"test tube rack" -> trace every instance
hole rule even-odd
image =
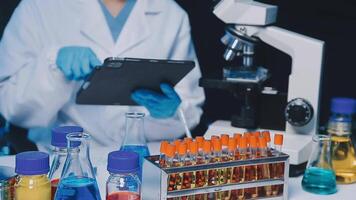
[[[267,197],[265,196],[260,198],[271,200],[288,200],[288,189],[289,167],[289,155],[279,152],[277,154],[275,149],[273,153],[271,156],[260,158],[239,160],[217,163],[213,163],[191,166],[161,168],[158,163],[159,155],[146,157],[143,164],[142,197],[145,200],[158,200],[175,199],[178,197],[194,196],[195,195],[212,193],[235,190],[278,185],[283,188],[281,193],[277,195]],[[180,190],[168,191],[168,183],[170,174],[174,174],[188,172],[202,171],[211,169],[230,168],[242,166],[251,166],[265,164],[281,164],[284,163],[284,170],[280,178],[274,178],[238,183],[230,183],[222,185],[209,186],[197,188],[186,189]]]

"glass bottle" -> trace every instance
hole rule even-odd
[[[140,169],[139,164],[139,155],[134,152],[115,151],[108,154],[108,162],[107,169],[110,175],[106,183],[106,200],[141,200],[141,183],[138,176],[138,173]]]
[[[90,158],[90,135],[82,132],[75,133],[71,133],[67,135],[67,156],[57,191],[55,195],[55,200],[101,200],[100,195],[95,177],[94,172]]]
[[[49,171],[49,156],[47,153],[35,151],[26,152],[20,153],[16,155],[16,164],[15,171],[18,175],[16,179],[15,190],[15,200],[51,200],[51,186],[47,174]]]
[[[11,167],[1,166],[0,167],[0,200],[14,200],[14,187],[16,180],[16,178],[15,169]]]
[[[302,181],[302,186],[304,190],[312,193],[319,194],[332,194],[337,192],[336,183],[336,179],[334,171],[332,170],[330,156],[330,143],[331,141],[329,136],[323,135],[314,135],[313,138],[313,149],[308,161],[307,168],[304,174]]]
[[[66,139],[67,134],[75,132],[83,132],[83,128],[76,126],[63,126],[61,127],[56,127],[52,129],[52,134],[51,143],[53,147],[54,147],[52,152],[53,156],[53,159],[49,174],[48,176],[51,182],[51,191],[52,195],[51,199],[54,199],[54,196],[56,192],[57,188],[64,166],[67,155],[67,137]]]
[[[355,183],[356,181],[356,158],[355,149],[352,143],[351,137],[352,133],[352,118],[356,108],[355,101],[354,99],[342,98],[333,98],[332,101],[331,108],[332,116],[331,116],[327,127],[327,131],[331,138],[331,153],[332,165],[336,175],[337,182],[342,184]]]
[[[146,143],[144,128],[144,120],[145,114],[143,113],[126,113],[126,127],[125,136],[120,150],[125,151],[132,151],[138,153],[140,157],[140,170],[139,175],[141,181],[142,179],[142,166],[144,157],[148,156],[150,155],[149,150]]]

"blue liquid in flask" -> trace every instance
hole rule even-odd
[[[70,176],[61,180],[59,185],[55,196],[55,200],[101,200],[100,194],[97,185],[96,180],[91,178],[83,177]]]
[[[135,152],[139,154],[140,166],[140,168],[139,177],[142,182],[142,169],[144,156],[145,157],[150,155],[148,147],[145,145],[123,145],[120,150],[124,151],[128,151]]]
[[[307,169],[305,173],[302,181],[302,185],[303,189],[309,192],[317,194],[324,194],[324,195],[336,193],[337,192],[336,185],[336,179],[334,171],[327,169],[320,168],[316,167],[312,167]]]

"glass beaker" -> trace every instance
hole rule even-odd
[[[144,157],[148,156],[150,155],[149,150],[146,143],[144,128],[144,119],[145,115],[146,114],[142,113],[130,112],[132,113],[126,113],[126,127],[125,136],[120,150],[125,151],[130,151],[138,153],[140,157],[139,159],[140,161],[140,168],[139,175],[141,182],[142,180],[142,166]]]
[[[307,168],[304,174],[302,182],[302,186],[304,190],[312,193],[319,194],[332,194],[337,192],[336,183],[336,179],[335,174],[331,167],[330,150],[330,145],[331,141],[330,136],[324,135],[318,135],[313,135],[313,149],[308,161]]]
[[[55,200],[101,200],[99,191],[94,172],[90,158],[89,146],[90,142],[90,135],[82,132],[76,133],[71,133],[67,135],[67,156],[57,191],[55,196]]]

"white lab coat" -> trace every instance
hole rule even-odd
[[[124,136],[125,113],[131,111],[144,111],[148,116],[145,121],[145,127],[146,137],[149,141],[176,138],[184,134],[184,129],[177,116],[169,119],[159,120],[150,117],[148,111],[143,107],[75,105],[75,96],[81,83],[77,81],[68,81],[57,67],[55,63],[57,53],[60,47],[73,45],[91,47],[101,61],[110,56],[144,58],[197,60],[191,39],[189,22],[186,13],[172,0],[138,0],[117,42],[113,40],[99,4],[97,0],[23,0],[15,11],[5,31],[0,44],[0,112],[6,119],[14,124],[31,129],[31,137],[41,148],[49,145],[49,128],[59,125],[69,125],[76,124],[81,126],[92,135],[94,148],[104,147],[111,151],[119,148]],[[199,123],[202,112],[201,106],[205,98],[203,89],[198,86],[198,80],[201,76],[200,70],[198,66],[187,75],[175,88],[182,100],[182,107],[190,127],[194,127]]]

